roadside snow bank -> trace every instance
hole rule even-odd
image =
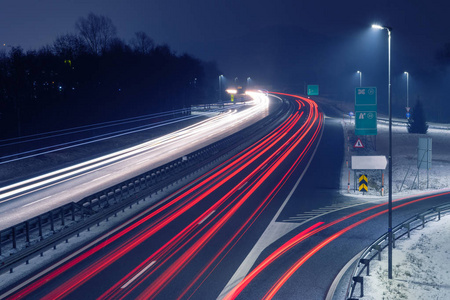
[[[435,222],[432,221],[427,223],[424,229],[419,229],[412,231],[409,239],[406,237],[396,241],[396,247],[393,251],[393,280],[388,280],[387,261],[387,251],[382,251],[382,262],[375,259],[370,264],[371,272],[370,276],[364,276],[364,291],[365,297],[360,299],[374,300],[421,299],[450,299],[450,249],[450,214]]]

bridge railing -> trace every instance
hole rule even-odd
[[[370,263],[375,258],[381,261],[381,253],[388,245],[388,233],[385,233],[368,247],[361,255],[355,268],[351,276],[346,293],[346,299],[348,300],[359,299],[355,294],[359,285],[359,297],[364,297],[364,272],[368,277],[370,274]],[[418,228],[424,228],[426,223],[433,220],[440,220],[442,215],[450,213],[450,203],[429,209],[405,221],[393,228],[393,248],[395,248],[395,241],[405,236],[410,237],[410,232]]]

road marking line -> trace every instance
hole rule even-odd
[[[239,187],[238,190],[241,190],[248,182],[249,181],[246,182]]]
[[[21,207],[26,207],[37,203],[45,200],[53,196],[48,196],[46,197],[41,199],[27,204]]]
[[[150,263],[143,269],[132,278],[126,283],[121,287],[121,289],[125,289],[127,287],[140,276],[146,271],[153,265],[156,263],[156,260]]]
[[[210,213],[197,224],[200,225],[210,217],[215,211],[214,209],[211,213]]]
[[[107,175],[102,176],[92,180],[90,181],[92,182],[102,179],[106,177],[111,176],[111,174],[107,174]]]

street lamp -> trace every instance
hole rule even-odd
[[[360,88],[362,85],[362,72],[358,70],[357,73],[359,74],[360,80]]]
[[[406,74],[407,84],[406,102],[406,107],[408,113],[409,111],[409,73],[406,71],[403,73]]]
[[[389,190],[388,203],[388,211],[389,209],[388,218],[388,278],[392,280],[392,252],[393,244],[392,221],[392,114],[391,91],[391,36],[392,28],[375,24],[371,28],[382,30],[387,30],[388,34],[388,103],[389,125],[389,149],[388,160],[389,168],[388,166],[389,177],[389,181],[388,186]]]
[[[247,79],[247,89],[249,86],[249,82],[250,84],[251,79],[249,76]]]
[[[221,96],[222,92],[222,78],[225,76],[221,75],[219,77],[219,102],[222,102]]]

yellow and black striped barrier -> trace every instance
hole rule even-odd
[[[368,182],[367,175],[363,174],[359,177],[359,191],[366,192],[368,192]]]

